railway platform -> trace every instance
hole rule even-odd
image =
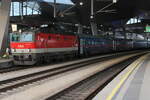
[[[0,58],[0,68],[5,67],[11,67],[13,64],[13,59],[11,58],[6,59],[4,58]]]
[[[100,92],[92,99],[95,100],[150,100],[150,94],[149,96],[150,90],[150,85],[149,87],[150,81],[150,77],[149,79],[150,73],[150,54],[148,54],[140,58],[134,62],[130,65],[122,72],[115,78]]]

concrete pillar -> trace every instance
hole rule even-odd
[[[11,0],[1,0],[0,3],[1,1],[0,10],[0,56],[2,56],[3,55],[5,51],[8,46],[8,34],[9,20],[10,10],[11,4]]]
[[[91,22],[91,25],[92,35],[97,35],[98,34],[97,25],[95,22]]]
[[[122,27],[124,38],[125,39],[127,39],[127,36],[125,27]]]
[[[78,34],[83,34],[83,27],[80,23],[78,26]]]
[[[113,39],[117,38],[116,37],[116,29],[114,28],[112,29],[113,35]]]

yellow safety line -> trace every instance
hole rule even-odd
[[[108,97],[107,96],[106,100],[112,100],[112,99],[114,96],[118,91],[125,81],[137,67],[141,64],[142,64],[142,63],[144,60],[144,58],[145,60],[148,55],[147,55],[145,56],[144,56],[140,58],[132,64],[129,66],[133,66],[132,67],[129,71],[129,72],[126,73],[121,80],[112,91]]]

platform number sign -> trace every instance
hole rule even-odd
[[[146,31],[144,32],[150,32],[150,26],[148,24],[146,27]]]

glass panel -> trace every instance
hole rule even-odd
[[[18,34],[15,33],[10,35],[11,39],[11,41],[16,42],[29,42],[33,41],[33,33],[29,32],[30,33],[25,32],[24,33]]]
[[[29,33],[25,33],[21,34],[20,38],[20,42],[29,42],[33,41],[33,35]]]
[[[19,16],[19,2],[12,2],[11,5],[11,10],[10,14],[12,17],[14,13],[14,16]]]
[[[15,42],[19,42],[20,40],[20,35],[18,34],[12,34],[11,37],[11,41]]]
[[[36,11],[39,11],[40,7],[38,3],[38,1],[28,1],[26,4],[28,7]]]
[[[61,3],[68,4],[73,4],[71,0],[56,0],[57,3]],[[54,2],[54,0],[43,0],[49,2]]]
[[[11,9],[10,16],[21,16],[22,15],[22,11],[21,10],[23,9],[23,15],[29,15],[36,14],[34,15],[41,14],[40,9],[39,2],[37,1],[26,1],[28,2],[23,2],[23,5],[19,2],[12,2],[11,5]],[[23,6],[23,8],[21,7]]]

